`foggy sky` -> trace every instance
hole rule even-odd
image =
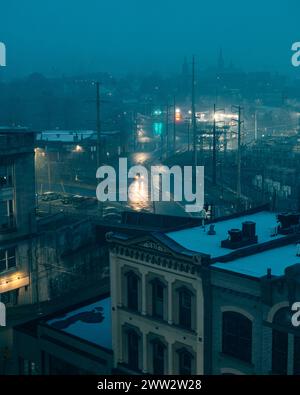
[[[293,69],[290,63],[292,42],[300,41],[299,21],[300,5],[299,0],[254,0],[250,1],[224,0],[207,1],[199,0],[22,0],[0,0],[0,40],[7,45],[7,61],[6,76],[13,77],[37,71],[47,74],[73,74],[92,71],[110,71],[116,73],[125,73],[129,71],[179,71],[184,56],[196,55],[201,68],[215,64],[221,46],[227,63],[231,62],[245,70],[268,70],[286,73],[300,73],[300,69]]]

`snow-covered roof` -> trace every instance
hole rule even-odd
[[[267,274],[267,269],[270,268],[272,275],[280,276],[284,274],[285,268],[300,262],[300,257],[296,257],[297,249],[296,244],[291,244],[273,249],[247,256],[225,263],[216,263],[212,265],[212,268],[217,268],[227,270],[233,272],[242,274],[257,278],[259,278]]]
[[[59,330],[95,344],[110,350],[112,349],[112,340],[111,317],[111,298],[107,297],[96,302],[83,306],[51,320],[47,321],[47,324]]]
[[[275,236],[271,236],[272,231],[277,224],[276,214],[266,211],[262,211],[255,213],[242,216],[214,223],[215,227],[216,235],[208,235],[207,232],[209,228],[209,224],[204,227],[198,226],[167,233],[167,236],[185,248],[200,253],[209,254],[213,258],[225,255],[232,252],[233,250],[221,247],[221,241],[228,238],[228,230],[235,228],[242,229],[242,223],[246,221],[252,221],[256,223],[256,233],[258,237],[258,243],[262,243],[271,240],[282,237],[281,235]]]

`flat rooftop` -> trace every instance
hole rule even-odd
[[[26,127],[20,127],[22,126],[16,127],[4,126],[0,126],[0,134],[8,134],[19,133],[23,134],[26,133],[31,134],[35,134],[36,132]]]
[[[271,236],[272,230],[278,224],[276,214],[268,211],[261,211],[259,212],[220,221],[213,223],[215,226],[216,235],[208,235],[207,232],[209,228],[209,224],[204,227],[198,226],[176,231],[166,233],[167,236],[183,247],[187,249],[195,252],[209,254],[213,259],[233,252],[235,250],[221,247],[221,241],[227,239],[229,230],[235,228],[242,229],[242,223],[246,221],[252,221],[256,223],[256,233],[258,237],[258,243],[263,243],[271,240],[278,239],[285,236],[280,235],[276,236]]]
[[[90,303],[53,318],[47,321],[46,324],[56,329],[84,340],[110,350],[112,349],[112,339],[111,316],[111,300],[110,296],[105,298],[100,298],[97,302]]]
[[[91,137],[95,132],[92,130],[75,130],[77,131],[69,130],[51,130],[47,131],[44,131],[40,132],[37,136],[37,140],[40,141],[58,142],[69,143],[78,143],[81,141]]]
[[[282,276],[286,268],[295,264],[300,263],[300,257],[296,257],[297,249],[296,244],[290,244],[282,247],[275,248],[243,257],[229,262],[223,263],[218,262],[212,265],[211,267],[245,275],[256,278],[259,278],[267,274],[267,269],[270,268],[273,276]]]

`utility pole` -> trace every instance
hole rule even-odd
[[[169,103],[167,100],[166,117],[166,158],[168,157],[169,151]]]
[[[241,195],[241,127],[242,123],[241,118],[241,106],[238,106],[238,131],[237,154],[237,199],[240,199]]]
[[[137,133],[137,114],[135,111],[133,114],[133,146],[134,152],[136,151],[136,147]]]
[[[255,141],[257,140],[258,136],[258,131],[257,116],[257,110],[255,110],[254,117],[254,137]]]
[[[100,153],[101,147],[101,132],[100,113],[100,83],[98,82],[96,82],[96,120],[97,140],[97,153],[96,151],[97,157],[97,170],[100,166],[101,162],[101,151]]]
[[[192,110],[192,121],[193,139],[193,143],[194,161],[194,165],[197,166],[197,146],[196,137],[197,139],[196,132],[196,123],[195,104],[195,56],[193,56],[192,63]]]
[[[100,82],[96,81],[96,118],[97,138],[97,146],[96,150],[97,164],[97,169],[100,167],[101,163],[101,133],[100,112]],[[102,218],[103,212],[103,206],[102,202],[98,201],[98,206],[99,212]]]
[[[174,95],[173,108],[174,117],[173,122],[173,149],[175,155],[176,147],[176,98]]]
[[[188,120],[187,129],[188,144],[188,153],[190,150],[190,120]]]
[[[212,159],[213,165],[213,172],[212,177],[213,181],[213,185],[216,185],[216,168],[217,164],[216,151],[216,106],[214,103],[213,120],[213,161]]]

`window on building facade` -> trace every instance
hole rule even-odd
[[[153,352],[153,374],[163,375],[165,372],[165,351],[166,347],[165,346],[161,341],[157,340],[156,340],[152,342]]]
[[[8,165],[0,165],[0,188],[13,186],[12,185],[12,166]]]
[[[191,322],[192,316],[192,296],[191,292],[184,288],[179,291],[179,325],[185,328],[190,329],[191,329],[192,321]]]
[[[182,350],[177,351],[179,362],[179,374],[182,375],[191,375],[192,373],[192,361],[193,357],[189,351],[188,353],[188,351],[184,349]]]
[[[294,365],[293,374],[296,375],[300,375],[300,336],[294,336]]]
[[[222,352],[246,362],[251,362],[252,358],[252,322],[248,318],[241,314],[234,312],[223,312],[222,333]]]
[[[287,368],[288,362],[288,333],[294,330],[292,326],[292,313],[289,307],[285,307],[278,310],[274,316],[272,324],[273,324],[272,335],[272,373],[277,374],[286,375],[288,367]]]
[[[127,333],[127,337],[128,357],[128,367],[133,370],[139,370],[139,337],[137,333],[133,330],[129,330]]]
[[[277,374],[286,375],[287,373],[288,348],[288,333],[276,330],[273,329],[272,334],[272,373]]]
[[[0,201],[0,228],[4,229],[11,228],[14,224],[14,222],[13,201],[11,200],[2,200],[4,201]]]
[[[38,367],[35,362],[30,361],[22,358],[19,358],[19,364],[20,374],[25,375],[37,375],[39,374],[39,370]]]
[[[0,250],[0,272],[2,272],[10,269],[16,267],[16,259],[15,248],[10,248],[8,249]]]
[[[164,317],[164,288],[165,288],[164,284],[160,281],[156,279],[152,282],[152,315],[157,318],[163,319]]]
[[[15,290],[10,291],[0,294],[0,301],[6,305],[17,305],[18,303],[19,288]]]
[[[139,280],[138,276],[134,273],[130,271],[127,275],[127,307],[132,310],[137,311],[138,311],[139,305],[138,301],[139,297]]]

